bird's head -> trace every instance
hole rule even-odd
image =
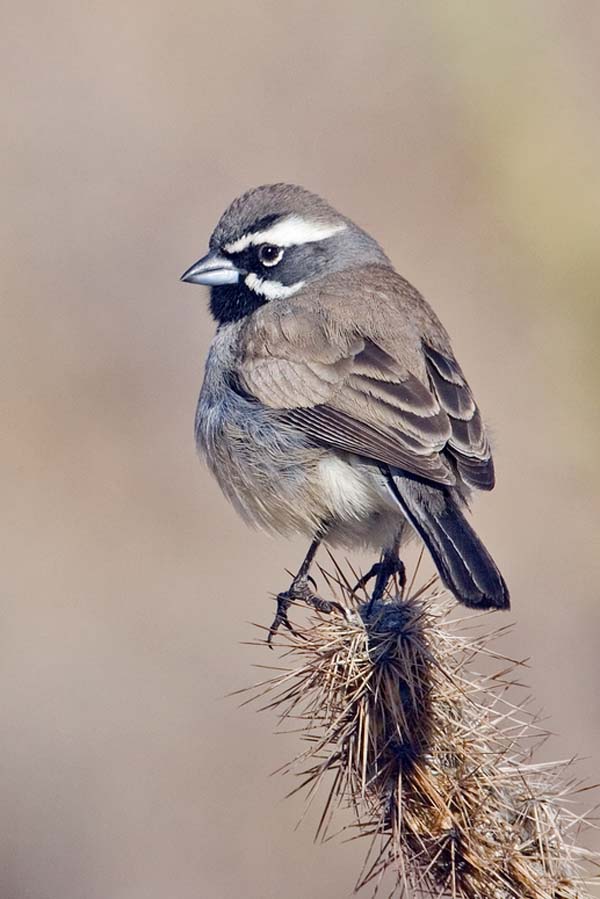
[[[375,263],[389,265],[389,261],[375,240],[319,197],[300,187],[286,184],[274,184],[255,188],[233,201],[219,221],[210,239],[209,253],[193,265],[181,276],[182,281],[211,286],[211,312],[220,325],[241,319],[265,303],[290,297],[319,278],[354,267]]]

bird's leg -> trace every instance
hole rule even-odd
[[[381,598],[389,581],[394,575],[398,575],[401,593],[403,593],[406,583],[406,573],[404,564],[398,556],[389,551],[383,554],[381,560],[373,564],[369,570],[358,580],[352,590],[353,595],[359,590],[364,589],[370,580],[377,578],[373,593],[376,599]]]
[[[390,580],[394,575],[398,575],[401,593],[402,593],[406,584],[406,574],[404,564],[397,554],[392,550],[386,550],[383,554],[376,573],[375,585],[371,597],[368,609],[370,611],[374,603],[382,599],[388,584]]]
[[[375,583],[367,609],[367,615],[371,612],[374,604],[382,599],[390,579],[397,575],[399,580],[400,594],[402,596],[407,582],[405,566],[399,556],[399,536],[394,542],[393,546],[383,551],[380,561],[374,564],[365,575],[361,577],[352,591],[364,588],[371,579],[375,577]]]
[[[274,637],[281,624],[293,633],[294,631],[287,614],[289,607],[295,602],[301,601],[321,612],[329,613],[335,609],[344,612],[343,608],[339,603],[322,599],[311,590],[311,585],[316,587],[314,579],[310,576],[309,571],[321,541],[320,537],[314,539],[300,568],[288,589],[277,596],[277,611],[267,638],[267,642],[270,646]]]
[[[360,590],[365,589],[368,583],[379,574],[381,568],[382,562],[378,561],[372,565],[370,569],[366,573],[361,576],[352,589],[352,594],[354,594]]]
[[[364,589],[369,581],[375,578],[375,585],[369,602],[368,611],[370,612],[372,605],[383,597],[386,588],[391,578],[396,575],[398,576],[401,596],[402,595],[406,584],[406,575],[405,566],[401,559],[392,551],[387,551],[383,552],[381,560],[373,565],[366,574],[361,577],[352,590],[353,594],[360,589]]]

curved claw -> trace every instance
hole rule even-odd
[[[267,638],[267,644],[272,650],[273,646],[273,639],[280,627],[282,625],[293,633],[295,633],[288,617],[287,610],[293,601],[288,592],[282,592],[276,597],[277,605],[277,611],[269,630]]]
[[[290,606],[297,601],[301,601],[319,611],[328,614],[335,610],[347,618],[347,611],[339,602],[322,599],[309,589],[309,581],[315,583],[309,575],[304,575],[294,580],[288,590],[277,595],[277,611],[268,633],[267,640],[268,647],[273,648],[273,638],[282,625],[288,629],[296,637],[306,639],[303,634],[295,630],[289,620],[287,612]]]
[[[365,589],[368,582],[379,574],[382,563],[380,562],[375,562],[365,574],[360,577],[351,591],[351,595],[354,595],[359,589]]]
[[[389,553],[385,553],[379,563],[372,568],[377,567],[376,582],[367,609],[369,614],[375,603],[383,599],[389,582],[394,576],[398,577],[401,598],[403,596],[406,583],[406,573],[404,564],[400,558],[394,554]]]

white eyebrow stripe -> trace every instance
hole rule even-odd
[[[292,215],[276,223],[271,227],[265,230],[246,234],[235,241],[224,246],[224,250],[229,253],[237,253],[241,252],[251,245],[259,245],[265,243],[269,243],[282,247],[286,247],[324,240],[346,229],[346,223],[328,224],[306,220],[296,215]]]
[[[254,292],[271,300],[283,299],[292,296],[304,286],[305,281],[300,281],[293,285],[289,286],[284,285],[278,281],[262,279],[252,272],[245,277],[245,284]]]

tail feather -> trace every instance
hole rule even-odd
[[[511,606],[508,588],[493,559],[465,517],[459,502],[447,488],[439,487],[411,479],[395,473],[390,473],[388,481],[391,490],[410,522],[426,544],[442,580],[460,602],[468,606],[482,609],[493,608],[507,609]]]

